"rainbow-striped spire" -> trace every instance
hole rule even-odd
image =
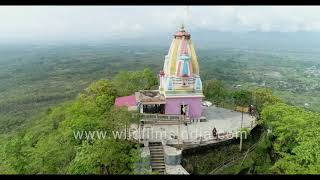
[[[174,38],[171,44],[168,54],[165,59],[163,70],[160,75],[160,92],[167,95],[172,94],[195,94],[202,95],[202,85],[201,80],[199,74],[199,66],[197,58],[194,47],[192,42],[190,33],[185,30],[184,24],[182,24],[181,29],[174,34]]]

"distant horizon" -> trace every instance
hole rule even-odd
[[[0,31],[0,41],[67,41],[108,40],[112,40],[134,38],[139,38],[143,36],[148,36],[172,33],[180,28],[181,24],[185,24],[187,30],[192,33],[200,31],[205,31],[239,33],[264,32],[278,32],[283,33],[295,32],[320,33],[320,6],[189,6],[189,10],[184,6],[2,6],[0,9],[0,20],[2,24]]]
[[[192,39],[198,49],[225,48],[247,49],[284,50],[305,52],[308,51],[320,51],[320,32],[307,32],[303,31],[297,32],[261,32],[257,31],[247,32],[226,32],[210,30],[195,30],[193,31],[189,31]],[[4,40],[0,41],[0,49],[18,46],[31,48],[30,44],[34,47],[39,46],[55,46],[57,47],[67,45],[78,46],[92,46],[107,45],[115,47],[127,46],[131,48],[134,46],[147,47],[150,49],[160,47],[168,48],[172,40],[174,31],[172,32],[160,32],[155,35],[145,34],[130,37],[94,38],[76,39],[78,38],[70,39],[63,39],[41,40],[37,39],[31,40],[27,39],[23,40]]]

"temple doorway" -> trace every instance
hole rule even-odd
[[[146,104],[144,105],[143,106],[143,113],[158,114],[164,114],[165,112],[165,104]]]
[[[180,105],[181,116],[182,115],[187,115],[188,107],[188,105],[182,104],[184,105]]]

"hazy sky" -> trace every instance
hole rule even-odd
[[[208,30],[231,31],[291,31],[320,31],[320,6],[189,6],[189,16],[186,16],[186,6],[0,6],[0,39],[24,39],[33,38],[43,39],[96,38],[122,37],[136,36],[159,32],[174,32],[184,21],[189,30]]]

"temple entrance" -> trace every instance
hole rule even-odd
[[[143,107],[143,113],[158,114],[164,114],[165,112],[165,104],[144,104]]]
[[[188,107],[188,105],[182,104],[184,105],[180,105],[181,116],[182,115],[187,115]]]

